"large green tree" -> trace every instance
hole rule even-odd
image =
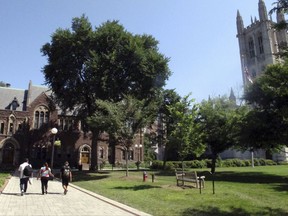
[[[288,66],[287,61],[284,65],[277,64],[268,66],[265,72],[259,77],[255,79],[253,83],[245,89],[244,96],[245,101],[253,108],[248,114],[244,122],[243,134],[247,136],[242,137],[243,141],[250,139],[251,147],[269,149],[267,150],[278,149],[284,145],[288,145],[288,73]]]
[[[41,50],[43,55],[47,57],[48,63],[44,66],[43,71],[45,78],[45,83],[51,88],[54,93],[54,98],[63,110],[72,110],[83,120],[97,112],[98,108],[95,102],[97,99],[118,101],[122,100],[124,94],[134,95],[138,99],[153,99],[158,96],[160,91],[164,85],[170,74],[168,63],[169,59],[159,52],[158,47],[158,42],[151,35],[135,35],[125,30],[123,26],[116,21],[108,21],[94,29],[88,19],[84,15],[79,18],[73,18],[71,29],[58,29],[52,34],[50,42],[43,45]],[[97,170],[97,141],[99,136],[103,131],[96,126],[88,128],[93,134],[92,143],[91,170]]]

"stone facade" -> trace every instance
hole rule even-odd
[[[259,0],[258,7],[259,19],[251,19],[251,24],[245,27],[241,16],[239,11],[237,11],[236,23],[237,25],[237,35],[239,46],[240,57],[242,68],[242,76],[244,85],[246,85],[262,73],[267,65],[281,62],[281,58],[277,58],[277,54],[281,48],[282,45],[287,45],[288,39],[286,30],[277,31],[272,27],[275,23],[272,18],[268,18],[268,15],[264,0]],[[276,17],[278,24],[285,19],[284,14],[278,11]]]
[[[89,169],[91,157],[91,133],[81,130],[81,122],[76,120],[75,116],[63,112],[58,106],[54,104],[50,97],[51,93],[46,87],[40,86],[33,86],[31,81],[27,90],[16,89],[8,87],[0,87],[0,166],[18,166],[27,156],[34,167],[38,167],[47,161],[51,164],[52,152],[52,144],[55,140],[53,160],[54,167],[60,167],[66,160],[69,161],[72,167],[78,167],[80,163],[83,168]],[[125,164],[125,159],[123,147],[119,145],[113,148],[108,147],[108,134],[102,134],[98,142],[98,164],[107,163]],[[134,163],[138,160],[143,161],[144,151],[144,145],[142,145],[142,150],[133,146],[129,153],[129,161]],[[52,127],[56,127],[58,131],[55,137],[51,132]],[[137,135],[135,143],[143,141],[143,137]],[[58,146],[59,142],[62,145]]]
[[[277,31],[272,27],[275,23],[272,18],[268,18],[268,14],[264,0],[259,0],[258,7],[259,19],[251,19],[251,24],[245,27],[239,11],[237,11],[236,23],[237,27],[237,35],[239,46],[240,57],[242,68],[242,77],[244,86],[248,85],[253,82],[253,79],[263,73],[266,66],[270,64],[281,63],[282,59],[278,58],[276,54],[280,51],[282,45],[286,46],[288,43],[288,36],[286,30]],[[221,154],[221,158],[235,158],[248,159],[252,157],[273,159],[273,160],[278,162],[283,161],[288,162],[288,148],[283,148],[281,152],[276,154],[268,154],[263,150],[256,150],[253,155],[251,152],[242,152],[234,150],[227,150]],[[276,17],[276,22],[279,23],[285,19],[283,12],[277,12]]]

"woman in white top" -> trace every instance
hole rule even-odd
[[[43,167],[40,168],[37,179],[38,180],[40,176],[41,178],[41,183],[42,195],[44,195],[44,191],[47,195],[48,184],[49,176],[55,177],[54,176],[51,172],[51,169],[49,167],[47,162],[46,162]]]

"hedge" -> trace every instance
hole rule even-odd
[[[222,160],[218,159],[216,163],[216,167],[245,167],[252,166],[252,164],[251,160],[234,159],[230,159]],[[195,168],[211,168],[212,163],[212,159],[204,159],[206,160],[201,160],[183,161],[183,167],[184,169]],[[266,166],[277,165],[277,163],[272,160],[266,159],[254,159],[254,166]],[[178,169],[182,168],[182,162],[180,161],[167,161],[166,163],[165,170],[171,170]],[[155,160],[150,167],[150,169],[163,169],[163,161],[157,160]]]

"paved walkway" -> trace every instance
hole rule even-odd
[[[48,194],[42,195],[41,190],[41,182],[35,178],[33,178],[33,184],[28,186],[27,193],[22,196],[21,197],[19,185],[19,176],[12,176],[8,183],[0,195],[0,216],[46,216],[50,215],[57,216],[79,216],[77,215],[87,216],[150,216],[148,214],[99,195],[78,187],[72,184],[69,185],[68,191],[67,195],[63,195],[62,183],[56,180],[48,182]]]

